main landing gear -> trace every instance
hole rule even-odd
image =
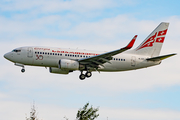
[[[88,71],[84,74],[83,75],[83,71],[81,71],[80,77],[79,75],[80,80],[83,80],[87,77],[88,78],[92,76],[92,73]]]

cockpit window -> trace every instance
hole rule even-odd
[[[11,52],[21,52],[21,50],[15,49]]]

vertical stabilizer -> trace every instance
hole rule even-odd
[[[162,22],[162,24],[161,22],[157,28],[155,28],[155,29],[140,45],[134,50],[135,54],[143,55],[153,57],[155,57],[159,55],[164,41],[165,39],[166,34],[168,29],[169,23]]]

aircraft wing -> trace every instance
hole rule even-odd
[[[84,58],[77,60],[81,63],[80,64],[88,65],[87,66],[91,67],[98,68],[98,65],[104,66],[101,64],[107,63],[105,62],[111,63],[108,61],[112,60],[112,56],[116,55],[125,51],[132,48],[137,37],[137,35],[135,35],[128,45],[125,47],[120,49],[105,53],[97,55],[98,56],[93,56],[88,58]]]

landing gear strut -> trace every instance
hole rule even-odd
[[[92,73],[88,71],[84,74],[83,75],[83,71],[81,71],[80,77],[79,75],[80,80],[83,80],[87,77],[88,78],[92,76]]]

